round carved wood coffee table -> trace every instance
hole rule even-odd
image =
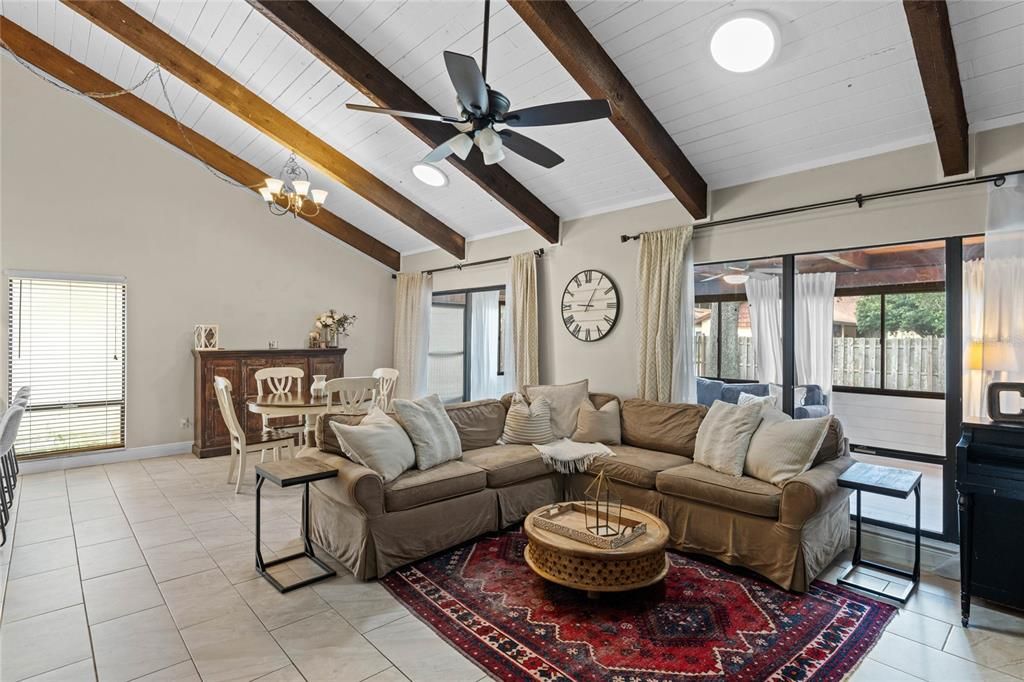
[[[605,549],[563,536],[557,533],[538,527],[534,519],[549,507],[543,507],[529,514],[524,523],[524,530],[528,538],[525,559],[533,571],[547,580],[568,587],[585,591],[590,598],[597,598],[601,592],[619,592],[637,589],[657,583],[666,576],[669,564],[665,551],[669,533],[666,524],[656,516],[639,509],[622,505],[622,516],[645,523],[648,531],[618,549]]]

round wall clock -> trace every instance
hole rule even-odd
[[[580,272],[570,279],[563,292],[561,312],[564,324],[571,335],[580,341],[591,342],[604,338],[612,329],[617,321],[619,310],[619,293],[615,284],[607,275],[597,270],[589,269]]]

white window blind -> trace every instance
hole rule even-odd
[[[31,386],[31,398],[16,441],[18,456],[76,452],[124,446],[125,420],[126,285],[123,280],[55,275],[25,275],[9,273],[9,339],[8,350],[9,402],[20,387]]]

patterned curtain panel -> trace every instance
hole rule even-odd
[[[532,251],[511,256],[510,265],[510,279],[506,294],[506,307],[509,316],[511,335],[512,356],[516,380],[516,390],[521,390],[523,385],[539,384],[539,349],[536,256]],[[506,372],[512,371],[513,367],[506,363]]]
[[[425,396],[428,383],[428,360],[431,304],[432,296],[432,277],[427,273],[401,273],[397,275],[394,347],[395,368],[399,371],[394,397],[408,399]]]
[[[673,397],[673,366],[679,367],[677,344],[684,341],[680,338],[680,316],[685,255],[692,237],[692,226],[641,234],[638,267],[637,311],[638,331],[638,398],[669,402]],[[692,332],[684,342],[692,343]]]

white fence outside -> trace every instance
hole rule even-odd
[[[938,392],[944,392],[945,340],[940,337],[902,337],[886,339],[886,370],[885,385],[887,389]],[[833,384],[839,386],[864,387],[879,387],[881,383],[881,338],[834,338],[833,343]],[[751,337],[739,337],[733,340],[737,355],[729,361],[723,357],[723,365],[730,365],[729,371],[723,371],[727,378],[751,378],[757,377]],[[697,374],[701,376],[715,375],[717,371],[714,338],[697,333],[696,339]]]

